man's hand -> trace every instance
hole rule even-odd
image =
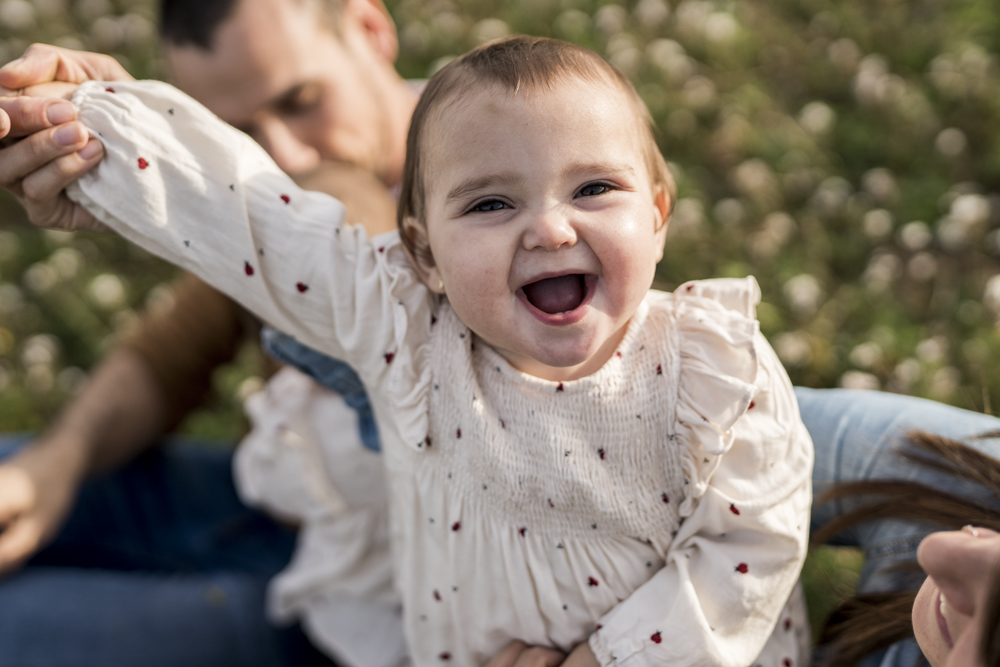
[[[54,81],[79,84],[89,80],[106,81],[121,81],[134,79],[115,59],[105,55],[72,50],[44,44],[33,44],[27,49],[22,57],[0,68],[0,86],[12,91]]]
[[[0,576],[6,575],[21,565],[52,538],[61,526],[74,502],[79,485],[85,473],[80,448],[73,443],[56,439],[43,440],[31,444],[17,454],[0,464]]]
[[[487,663],[486,667],[558,667],[566,657],[562,652],[552,649],[535,646],[528,646],[518,640],[510,644]]]
[[[83,126],[76,121],[76,111],[73,105],[50,96],[65,97],[65,89],[52,90],[52,81],[78,85],[88,80],[128,80],[132,78],[114,59],[104,55],[80,52],[39,44],[30,46],[21,58],[0,68],[0,136],[4,147],[0,149],[0,187],[12,193],[25,208],[32,222],[38,226],[68,230],[105,230],[103,226],[81,207],[70,202],[63,192],[66,186],[94,167],[103,156],[103,147],[98,140],[89,138]],[[9,140],[21,138],[15,144]]]
[[[575,647],[565,661],[561,663],[562,667],[600,667],[600,664],[589,645],[589,642],[585,641]]]

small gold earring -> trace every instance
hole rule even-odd
[[[439,278],[438,285],[438,289],[443,292],[444,290],[444,285],[443,280]]]

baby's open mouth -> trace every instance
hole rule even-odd
[[[543,279],[523,286],[523,292],[528,302],[537,309],[548,314],[557,314],[573,311],[583,303],[587,295],[587,286],[584,274],[569,274],[550,278]]]

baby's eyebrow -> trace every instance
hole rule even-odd
[[[447,194],[446,201],[448,203],[463,198],[472,193],[497,186],[515,186],[521,184],[524,180],[521,175],[513,173],[501,173],[499,174],[492,174],[480,177],[474,177],[466,180],[460,183]]]
[[[594,163],[576,163],[568,166],[564,172],[568,175],[585,175],[598,174],[610,176],[616,176],[633,175],[637,172],[634,167],[625,163],[607,163],[598,162]]]

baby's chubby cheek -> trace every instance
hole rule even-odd
[[[489,321],[499,315],[513,302],[513,294],[507,283],[507,270],[490,265],[486,258],[472,255],[469,257],[439,265],[445,292],[452,307],[465,324],[483,338],[490,339],[489,331],[481,329],[488,326]]]

